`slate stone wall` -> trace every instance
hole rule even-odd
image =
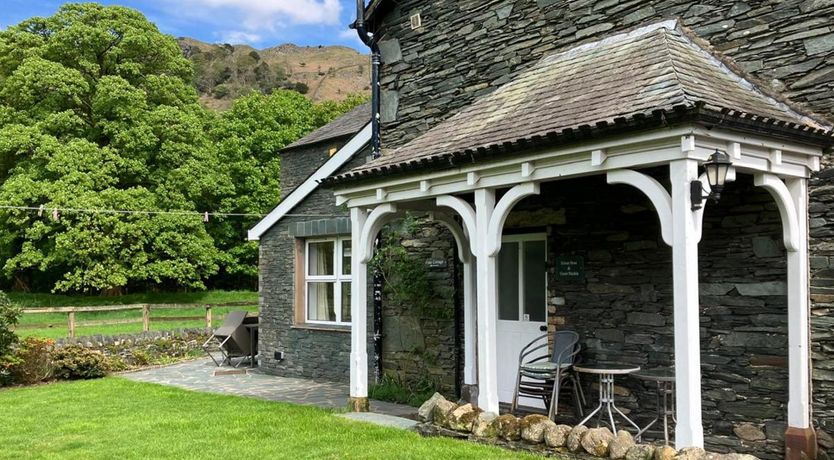
[[[383,323],[383,371],[411,384],[432,383],[445,395],[456,398],[458,380],[461,376],[462,362],[462,342],[456,341],[457,334],[456,327],[456,315],[460,314],[460,304],[457,294],[460,283],[460,274],[454,248],[454,240],[449,231],[440,225],[423,222],[416,230],[394,243],[404,246],[417,263],[426,264],[428,276],[433,286],[434,299],[430,309],[424,310],[406,302],[398,302],[389,295],[384,296]]]
[[[711,450],[754,453],[761,458],[782,458],[788,386],[785,278],[786,254],[781,242],[781,226],[775,204],[766,191],[753,187],[751,178],[741,175],[738,182],[729,185],[718,206],[710,205],[705,215],[704,237],[699,249],[701,285],[701,324],[703,411],[707,447]],[[657,216],[647,199],[629,186],[608,186],[602,176],[543,185],[541,197],[524,200],[509,218],[506,232],[547,230],[549,234],[549,291],[550,329],[565,328],[577,330],[582,335],[583,357],[587,361],[627,363],[647,368],[674,365],[671,249],[662,242]],[[618,404],[643,424],[653,418],[655,387],[629,377],[617,378]],[[562,256],[580,256],[584,262],[585,280],[569,281],[558,279],[553,261]],[[752,430],[765,438],[759,441],[743,440],[733,432],[745,422],[753,422]],[[594,405],[597,400],[592,377],[584,379]]]
[[[259,341],[262,368],[267,372],[284,376],[320,379],[345,382],[349,381],[350,329],[346,327],[309,327],[294,324],[295,238],[290,235],[289,227],[297,223],[320,219],[324,216],[337,217],[348,217],[347,210],[337,207],[331,190],[320,188],[313,192],[276,225],[261,237],[259,263],[259,298],[261,323]],[[316,170],[329,156],[329,146],[326,142],[293,150],[282,154],[282,183],[285,191],[295,187]],[[341,169],[346,170],[365,163],[368,152],[360,152]],[[280,361],[273,358],[276,351],[284,351],[284,359]],[[369,335],[369,352],[374,349]],[[369,368],[373,364],[369,358]]]
[[[474,98],[492,91],[535,63],[546,54],[649,22],[676,17],[751,74],[797,102],[805,103],[814,110],[830,117],[834,116],[834,54],[834,2],[827,0],[710,1],[564,0],[399,0],[376,20],[376,32],[382,39],[381,48],[385,64],[381,69],[383,136],[383,149],[395,148],[471,103]],[[423,26],[415,31],[410,28],[409,15],[420,12]]]

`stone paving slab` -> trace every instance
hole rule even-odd
[[[245,373],[221,375],[214,375],[218,369],[210,359],[175,364],[168,366],[121,374],[125,378],[131,380],[173,386],[191,390],[248,397],[335,409],[342,409],[346,407],[349,394],[348,384],[268,375],[256,369],[247,369]],[[416,408],[393,403],[371,400],[371,410],[375,413],[416,420]],[[227,370],[231,368],[224,367],[219,369]]]
[[[391,427],[408,430],[412,429],[417,425],[416,421],[411,419],[384,414],[368,412],[369,413],[349,413],[341,414],[338,416],[352,420],[365,422],[383,426]]]

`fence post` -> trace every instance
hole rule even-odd
[[[206,312],[205,316],[206,322],[206,328],[211,330],[212,326],[212,309],[211,305],[206,305]]]
[[[74,338],[75,336],[75,328],[76,324],[75,317],[75,311],[72,311],[68,312],[68,334],[69,338]]]
[[[142,316],[143,328],[143,332],[148,332],[149,330],[150,314],[150,307],[148,304],[144,304],[142,308]]]

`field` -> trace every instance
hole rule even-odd
[[[223,318],[229,311],[243,309],[257,314],[257,292],[249,291],[210,291],[193,293],[157,293],[135,294],[113,297],[10,293],[9,297],[22,308],[78,306],[104,306],[138,304],[198,304],[194,308],[182,309],[151,309],[150,331],[183,328],[205,327],[205,320],[154,321],[153,317],[205,317],[205,308],[199,305],[245,302],[249,303],[244,306],[212,308],[213,324],[214,328],[221,323]],[[42,314],[24,314],[16,331],[21,337],[32,336],[45,337],[54,339],[68,337],[67,313],[44,313]],[[129,324],[76,327],[76,337],[95,335],[109,335],[142,332],[142,323]],[[129,319],[141,319],[142,314],[141,310],[108,312],[76,312],[76,322]],[[50,326],[31,328],[36,324],[47,324]]]
[[[229,396],[194,392],[111,377],[97,380],[44,385],[0,391],[0,427],[0,459],[134,459],[268,458],[295,459],[318,458],[375,459],[458,459],[539,458],[478,444],[444,438],[423,438],[415,433],[346,420],[324,409]]]

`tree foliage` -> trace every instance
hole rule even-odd
[[[248,277],[250,282],[255,272],[256,251],[250,243],[244,242],[244,230],[253,220],[227,218],[205,224],[199,215],[80,213],[71,209],[85,209],[214,211],[264,213],[276,204],[279,195],[277,150],[345,110],[338,104],[314,105],[295,92],[278,91],[268,97],[255,93],[237,102],[229,112],[216,116],[199,105],[191,67],[173,38],[163,34],[138,12],[127,8],[88,3],[63,5],[53,17],[29,19],[0,33],[0,205],[59,208],[59,215],[18,210],[0,211],[0,255],[4,259],[3,272],[17,287],[75,292],[119,291],[131,286],[204,288],[207,281],[227,274]]]

